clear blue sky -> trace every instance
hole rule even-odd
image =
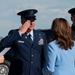
[[[9,30],[19,28],[21,25],[20,21],[20,17],[18,15],[17,17],[17,12],[19,12],[19,11],[31,8],[34,8],[38,10],[38,13],[36,14],[37,18],[38,19],[34,22],[36,22],[35,29],[49,29],[51,26],[51,24],[54,18],[58,17],[62,17],[66,18],[69,22],[70,24],[71,22],[70,17],[70,13],[69,15],[67,11],[71,8],[74,7],[75,7],[75,0],[1,0],[0,3],[0,36],[4,37],[5,36],[8,34]]]

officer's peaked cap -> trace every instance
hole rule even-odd
[[[75,16],[75,8],[71,8],[73,9],[68,10],[68,14],[69,13],[73,16]]]
[[[19,15],[25,18],[26,19],[32,19],[36,20],[36,16],[35,15],[38,11],[35,9],[26,9],[28,10],[24,10],[17,13],[17,15]]]

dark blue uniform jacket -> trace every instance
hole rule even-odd
[[[44,33],[40,31],[36,30],[33,30],[34,36],[34,41],[33,45],[31,45],[29,40],[28,40],[26,35],[24,34],[20,36],[19,32],[17,31],[19,30],[11,30],[7,36],[1,40],[0,49],[1,50],[2,50],[7,47],[11,47],[14,51],[14,59],[11,64],[10,68],[9,75],[41,75],[41,72],[44,61],[43,62],[44,58],[44,52],[46,49],[46,37]]]

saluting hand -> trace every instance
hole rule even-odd
[[[23,34],[27,31],[30,26],[30,20],[27,20],[19,29],[19,33],[22,34]]]

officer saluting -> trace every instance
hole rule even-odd
[[[45,47],[46,49],[46,38],[44,33],[40,31],[34,29],[36,17],[36,15],[35,15],[38,11],[35,9],[30,9],[22,11],[16,14],[20,16],[21,16],[21,21],[22,25],[19,29],[11,30],[6,37],[1,40],[1,43],[0,50],[3,50],[4,48],[9,46],[10,47],[14,50],[14,59],[10,66],[10,68],[9,75],[41,75],[41,71],[43,63],[44,55],[43,57],[44,53],[45,49],[46,51]],[[30,36],[30,37],[31,40],[30,40],[29,39],[29,34]],[[32,40],[32,44],[31,41]]]
[[[75,8],[71,8],[73,9],[68,10],[68,13],[72,14],[71,15],[72,27],[71,25],[73,35],[75,39]]]

